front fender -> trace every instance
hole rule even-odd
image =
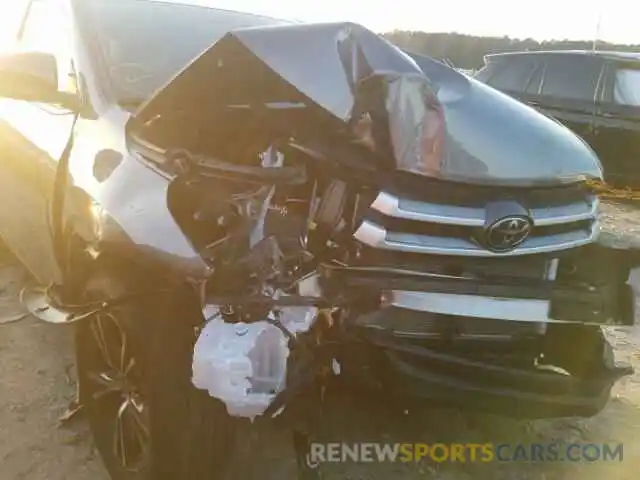
[[[66,222],[71,222],[74,231],[93,249],[149,266],[159,267],[175,278],[199,280],[207,277],[209,268],[177,224],[168,208],[167,193],[171,179],[136,152],[130,151],[127,147],[123,128],[129,115],[122,111],[110,112],[98,121],[83,121],[79,123],[76,143],[70,161],[71,184],[74,195],[67,195]]]

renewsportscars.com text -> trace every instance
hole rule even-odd
[[[623,462],[624,454],[623,444],[599,443],[533,443],[529,444],[517,443],[485,443],[481,444],[469,443],[429,443],[355,443],[351,444],[336,442],[334,443],[311,443],[307,459],[310,464],[350,462],[401,462],[405,463],[422,461],[463,463],[518,462]]]

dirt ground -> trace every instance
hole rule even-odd
[[[366,400],[359,403],[361,408],[337,409],[331,423],[336,427],[334,437],[348,441],[497,442],[624,442],[624,458],[623,462],[579,463],[439,464],[404,465],[392,464],[344,464],[327,467],[327,477],[345,479],[466,479],[479,478],[512,480],[523,479],[542,480],[563,479],[598,480],[603,478],[636,479],[640,470],[640,331],[636,329],[612,329],[607,332],[615,346],[617,359],[634,365],[637,373],[618,382],[607,408],[592,419],[565,419],[550,421],[518,421],[487,415],[477,415],[446,409],[428,408],[421,414],[388,418],[368,409]],[[108,480],[92,442],[87,428],[82,419],[62,427],[58,420],[74,397],[73,360],[70,332],[66,327],[53,327],[40,323],[29,317],[22,318],[17,295],[27,278],[25,271],[7,256],[0,254],[0,332],[0,480]],[[640,240],[640,213],[629,206],[606,206],[605,228],[612,234],[622,232],[634,234]],[[290,463],[279,458],[287,450],[285,438],[275,434],[264,453],[268,461],[263,472],[273,473],[262,477],[291,478]]]

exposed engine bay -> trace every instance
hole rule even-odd
[[[346,182],[318,176],[307,178],[306,162],[299,161],[284,168],[282,154],[271,149],[255,158],[262,166],[252,165],[243,172],[229,174],[226,168],[206,170],[208,175],[188,173],[172,186],[172,194],[183,200],[195,197],[197,208],[176,217],[194,219],[192,223],[183,227],[198,244],[201,255],[212,265],[213,273],[206,283],[203,302],[216,307],[200,334],[194,353],[194,384],[225,402],[230,414],[253,418],[264,413],[285,386],[289,348],[306,348],[297,344],[322,339],[318,332],[329,327],[341,304],[347,309],[347,299],[359,310],[377,308],[376,296],[359,299],[355,296],[324,298],[322,291],[321,264],[342,265],[359,255],[351,238],[357,218],[355,208],[360,195],[350,198]],[[184,152],[177,152],[175,162],[193,162]],[[270,169],[265,176],[258,170],[251,179],[250,168]],[[205,160],[201,160],[195,168],[207,169]],[[316,365],[309,365],[310,369],[319,368],[326,357]],[[313,329],[316,320],[325,325]]]
[[[597,244],[597,200],[584,181],[594,173],[590,166],[571,162],[533,173],[510,162],[499,168],[463,149],[447,128],[447,119],[456,117],[452,107],[471,89],[467,80],[456,78],[444,87],[433,80],[448,75],[437,62],[410,56],[356,24],[318,26],[304,37],[317,51],[309,52],[296,48],[299,25],[231,32],[191,64],[137,113],[129,130],[134,145],[149,144],[163,151],[162,169],[173,177],[166,202],[173,217],[211,271],[198,286],[205,318],[194,356],[194,384],[225,402],[230,414],[251,417],[275,413],[320,375],[353,375],[371,386],[400,394],[408,391],[447,402],[467,402],[506,412],[513,397],[528,405],[529,416],[590,415],[599,410],[613,382],[629,370],[614,365],[599,325],[633,323],[633,294],[628,285],[629,253]],[[318,57],[323,82],[312,79],[301,66],[308,55]],[[568,338],[580,343],[580,354],[565,349]],[[260,78],[260,88],[240,79]]]
[[[204,288],[203,304],[216,307],[203,328],[194,356],[194,384],[225,402],[231,415],[254,417],[284,406],[284,400],[274,403],[278,394],[287,394],[287,367],[291,349],[311,351],[302,374],[308,381],[321,371],[339,374],[343,365],[370,366],[371,359],[352,360],[360,355],[358,344],[369,343],[411,358],[412,349],[435,355],[446,354],[504,368],[531,370],[568,378],[588,367],[564,358],[560,346],[572,330],[562,323],[506,321],[502,319],[481,319],[393,308],[393,296],[456,290],[463,281],[481,283],[490,291],[491,266],[468,264],[465,271],[447,271],[451,263],[434,261],[389,265],[389,259],[362,246],[352,237],[372,196],[365,190],[354,192],[347,180],[307,174],[314,160],[294,150],[292,165],[285,163],[286,156],[271,150],[255,157],[262,164],[251,168],[268,170],[262,179],[259,171],[243,177],[218,163],[208,170],[206,159],[192,159],[184,151],[176,152],[175,162],[194,162],[197,175],[187,169],[172,186],[175,198],[194,200],[193,206],[181,204],[174,214],[186,222],[182,225],[214,270]],[[517,267],[519,288],[534,290],[555,263],[545,258],[516,263],[506,272],[512,274]],[[604,355],[599,327],[586,327],[587,344],[595,358]],[[346,345],[350,345],[347,355],[351,362],[341,357]],[[614,370],[617,377],[627,370]],[[503,283],[514,279],[504,276]]]
[[[428,356],[450,355],[462,362],[470,361],[505,369],[503,380],[528,370],[565,378],[592,371],[598,363],[585,364],[565,356],[564,341],[575,333],[568,324],[468,317],[394,308],[394,297],[421,295],[420,291],[447,292],[459,290],[465,281],[475,285],[476,292],[499,296],[502,287],[518,278],[510,289],[528,291],[523,297],[530,296],[552,278],[568,276],[567,267],[545,257],[501,264],[417,259],[383,255],[363,245],[352,237],[373,199],[369,189],[355,187],[351,178],[337,178],[337,168],[324,171],[317,166],[318,158],[304,149],[291,148],[278,151],[272,148],[255,156],[254,164],[230,164],[180,150],[167,154],[178,177],[172,184],[168,205],[213,271],[203,286],[202,299],[208,313],[193,355],[194,384],[224,402],[231,415],[253,418],[266,413],[274,416],[297,394],[323,375],[337,375],[380,363],[379,373],[385,372],[384,361],[363,352],[363,345],[376,345],[379,351],[393,351],[392,360],[412,369],[432,361]],[[599,327],[584,326],[584,355],[605,358],[607,354]],[[588,321],[588,312],[594,305],[587,300],[586,306],[561,309],[562,318],[579,317],[582,322]],[[297,378],[288,371],[292,350],[305,353],[295,357]],[[611,370],[610,381],[628,372],[605,363]],[[416,352],[428,358],[412,358]]]

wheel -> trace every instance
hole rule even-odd
[[[76,355],[80,400],[84,406],[96,446],[111,477],[115,480],[143,480],[176,479],[193,480],[222,478],[234,448],[235,425],[222,403],[195,389],[191,383],[191,358],[196,337],[194,328],[201,320],[197,301],[187,286],[176,288],[176,294],[141,297],[137,301],[99,313],[76,326]],[[87,301],[116,297],[134,289],[136,285],[148,285],[123,274],[103,271],[88,281],[84,296]]]

